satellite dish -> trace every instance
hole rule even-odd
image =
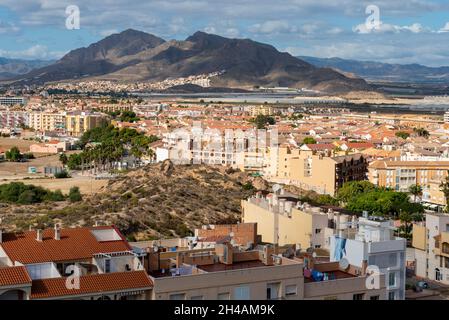
[[[313,252],[312,255],[313,258],[316,258],[317,256],[316,252]]]
[[[273,192],[276,193],[280,190],[282,189],[281,185],[277,184],[274,184],[272,188]]]
[[[154,252],[158,252],[159,250],[158,246],[153,246],[153,250]]]
[[[342,258],[339,262],[339,266],[342,270],[346,270],[349,266],[349,262],[346,258]]]

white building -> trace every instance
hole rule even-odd
[[[406,239],[395,237],[393,233],[394,231],[393,221],[375,217],[365,217],[358,219],[358,231],[353,235],[345,235],[343,231],[336,235],[332,236],[330,241],[331,245],[330,255],[331,261],[339,261],[344,258],[352,265],[362,268],[365,265],[379,268],[380,273],[385,274],[385,278],[387,291],[387,296],[389,300],[401,300],[405,299],[405,277],[406,265],[405,261],[406,243]]]
[[[417,276],[440,282],[444,284],[449,284],[449,214],[444,214],[433,213],[425,215],[425,222],[419,225],[415,224],[413,227],[413,243],[414,251],[415,273]]]
[[[15,97],[3,96],[1,97],[0,98],[0,105],[6,105],[10,106],[15,105],[23,105],[26,103],[26,99],[23,97]]]
[[[29,124],[29,120],[28,113],[25,111],[18,111],[0,110],[0,129],[15,129],[20,128],[23,126],[28,126]]]
[[[444,121],[445,123],[449,123],[449,111],[447,111],[446,113],[445,111],[444,117]]]

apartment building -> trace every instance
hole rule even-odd
[[[344,300],[373,299],[385,299],[385,286],[375,290],[368,289],[366,285],[366,274],[354,272],[355,268],[342,269],[335,263],[313,264],[313,257],[308,261],[310,273],[304,274],[304,267],[303,260],[291,257],[275,254],[273,246],[268,245],[253,249],[243,250],[228,243],[216,244],[214,248],[206,249],[171,251],[162,251],[157,247],[157,252],[151,248],[146,248],[149,253],[145,265],[154,284],[152,299],[179,300],[267,300],[340,299]]]
[[[334,145],[318,145],[305,145],[300,148],[283,147],[279,148],[277,160],[277,173],[275,177],[271,177],[272,180],[283,183],[296,185],[306,190],[312,190],[321,194],[326,194],[335,195],[338,190],[345,182],[362,180],[366,180],[366,176],[368,164],[366,158],[361,154],[351,154],[340,156],[335,156],[333,152]]]
[[[271,116],[275,114],[275,110],[276,110],[273,106],[267,105],[261,105],[257,106],[253,106],[250,108],[250,112],[251,116],[255,116],[253,117],[260,115]]]
[[[446,284],[449,284],[449,214],[426,213],[424,223],[413,224],[413,236],[412,245],[414,249],[415,274],[420,277],[426,278]]]
[[[381,274],[385,274],[385,286],[388,300],[401,300],[405,299],[405,290],[406,264],[405,259],[406,243],[405,239],[394,236],[394,230],[393,221],[384,219],[379,217],[370,217],[366,216],[358,219],[356,233],[349,234],[341,230],[330,238],[331,245],[330,256],[331,261],[340,261],[344,258],[351,265],[362,268],[365,266],[377,267]]]
[[[64,112],[29,112],[29,127],[30,127],[38,131],[61,131],[65,130],[66,126],[66,117]]]
[[[97,110],[100,112],[108,113],[112,112],[127,111],[133,111],[133,107],[132,105],[118,104],[98,104],[90,106],[91,109]]]
[[[344,223],[352,221],[352,217],[345,215],[335,214],[332,209],[325,213],[320,207],[313,207],[306,203],[302,203],[298,201],[282,191],[263,197],[259,194],[246,200],[242,200],[242,219],[244,223],[257,223],[257,231],[261,238],[261,242],[272,243],[279,246],[290,245],[298,245],[301,249],[316,248],[330,248],[329,238],[334,234],[335,227]]]
[[[97,113],[93,113],[83,112],[77,111],[79,112],[71,112],[66,114],[65,119],[65,126],[67,134],[71,136],[80,136],[87,131],[99,126],[105,121],[105,117],[101,114]]]
[[[447,178],[449,167],[449,161],[414,161],[381,160],[370,163],[368,170],[369,181],[378,186],[392,189],[403,192],[408,192],[410,186],[416,184],[422,186],[423,192],[422,201],[437,206],[443,207],[447,204],[443,193],[440,190],[440,183]]]
[[[204,129],[200,127],[194,127],[190,130],[180,129],[180,130],[168,133],[163,137],[164,147],[157,147],[156,154],[157,163],[169,159],[178,164],[201,164],[227,166],[249,172],[260,173],[269,172],[276,161],[277,157],[277,150],[269,147],[271,142],[276,143],[276,137],[271,138],[272,132],[267,132],[259,133],[256,131],[235,131],[223,132],[222,130],[214,129]]]
[[[16,129],[20,128],[24,126],[28,126],[29,122],[28,112],[24,111],[2,110],[0,110],[0,129]]]
[[[3,96],[1,97],[0,98],[0,105],[12,106],[13,105],[22,105],[26,104],[26,98],[22,97],[15,97],[7,96]]]
[[[78,299],[101,300],[146,299],[149,295],[153,285],[150,279],[144,270],[141,258],[136,254],[120,232],[115,227],[93,227],[61,229],[57,226],[53,229],[29,231],[21,233],[5,233],[0,231],[0,300],[11,299]]]

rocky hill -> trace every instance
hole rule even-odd
[[[197,32],[183,41],[172,40],[168,41],[146,33],[129,29],[119,34],[112,35],[88,47],[74,50],[52,65],[35,70],[17,79],[19,83],[40,83],[75,79],[106,80],[122,82],[149,81],[158,81],[175,78],[225,71],[222,75],[212,78],[212,86],[246,88],[256,86],[277,86],[315,89],[330,92],[347,92],[357,90],[370,90],[369,86],[363,79],[347,77],[331,68],[318,68],[287,53],[280,52],[272,46],[247,39],[231,39],[202,32]]]
[[[103,190],[91,196],[85,196],[83,203],[60,203],[55,207],[54,203],[29,206],[2,205],[0,216],[3,220],[3,227],[12,230],[28,229],[30,225],[34,228],[51,226],[55,223],[61,223],[65,227],[99,224],[115,224],[131,239],[150,239],[164,237],[185,236],[191,233],[193,229],[207,223],[234,223],[240,219],[241,211],[240,202],[258,190],[268,189],[268,185],[263,179],[251,177],[244,173],[222,168],[195,165],[191,166],[174,166],[169,162],[156,165],[152,165],[132,171],[110,182]]]

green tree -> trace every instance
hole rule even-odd
[[[274,125],[276,122],[274,118],[270,116],[264,115],[258,115],[252,120],[256,125],[257,129],[262,129],[266,128],[267,125]]]
[[[312,137],[305,137],[303,140],[303,144],[315,144],[318,142]]]
[[[68,159],[67,155],[64,153],[60,153],[59,157],[59,161],[64,165],[67,165]]]
[[[376,189],[375,185],[371,183],[368,181],[353,181],[345,183],[338,191],[337,194],[337,199],[338,199],[343,202],[347,202],[353,198],[365,193],[372,191]]]
[[[417,198],[417,197],[421,197],[423,193],[423,188],[419,185],[414,184],[409,187],[409,193],[413,195],[414,197],[414,201],[416,204]]]
[[[22,160],[22,155],[19,150],[18,147],[15,146],[10,149],[11,150],[6,151],[5,156],[7,160],[13,162],[18,162],[21,158]]]
[[[56,179],[63,179],[68,178],[70,177],[69,173],[65,170],[62,170],[62,171],[55,173],[54,176]]]
[[[413,129],[416,134],[421,137],[428,138],[430,135],[429,131],[425,130],[427,129],[421,128],[415,128]]]
[[[396,136],[401,138],[405,140],[410,136],[410,134],[406,132],[402,131],[399,131],[395,133]]]
[[[69,197],[70,202],[78,202],[82,200],[82,196],[80,192],[79,187],[75,186],[70,188],[68,197]]]

